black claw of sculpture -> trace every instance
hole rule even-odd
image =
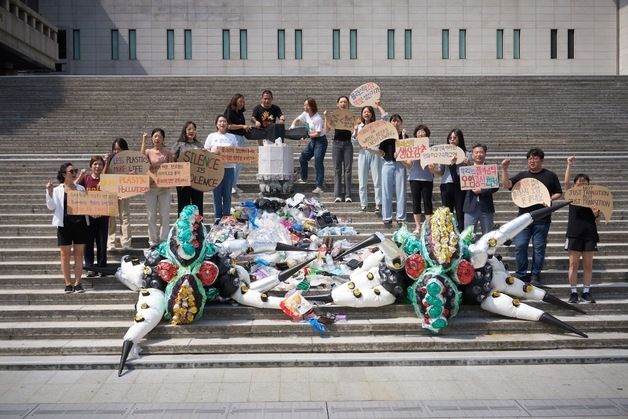
[[[543,313],[539,319],[539,321],[547,324],[561,328],[564,330],[574,333],[584,338],[588,338],[588,335],[580,331],[574,327],[558,319],[552,315],[548,313]]]
[[[295,246],[289,245],[282,243],[277,243],[275,249],[277,251],[297,251],[308,252],[319,251],[316,249],[306,249]]]
[[[574,305],[568,303],[552,295],[546,293],[542,300],[542,301],[547,302],[554,305],[572,310],[578,312],[582,314],[586,314],[586,312],[580,308]]]
[[[348,255],[362,249],[382,242],[385,240],[385,236],[381,233],[378,232],[373,234],[368,238],[339,254],[333,258],[334,261],[339,260]]]
[[[129,340],[125,340],[123,344],[119,366],[118,373],[118,377],[121,377],[123,371],[128,357],[131,350],[133,346],[133,342]]]

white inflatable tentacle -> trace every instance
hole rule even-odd
[[[136,344],[153,329],[154,329],[161,320],[166,310],[166,302],[164,292],[158,289],[152,288],[140,290],[139,298],[136,307],[135,323],[129,328],[124,336],[123,341],[131,341]]]
[[[536,321],[540,319],[544,312],[543,311],[518,301],[505,294],[494,292],[483,301],[481,305],[482,309],[497,314],[508,317],[525,320]]]

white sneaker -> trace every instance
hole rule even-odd
[[[243,190],[236,185],[234,188],[236,192],[237,194],[238,192],[238,194],[243,192]]]
[[[336,197],[334,201],[336,203],[338,203],[342,201],[343,200],[339,197]]]
[[[345,202],[350,203],[352,202],[352,200],[348,195],[345,199]]]
[[[317,194],[322,194],[324,192],[320,187],[317,187],[311,192]]]
[[[231,193],[233,194],[237,194],[237,191],[235,187],[233,188],[232,189]]]

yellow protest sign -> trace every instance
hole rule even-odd
[[[425,137],[420,138],[413,138],[397,140],[396,143],[396,151],[397,155],[396,160],[399,161],[410,161],[417,160],[421,159],[421,155],[429,148],[429,138]]]
[[[399,135],[394,125],[387,121],[379,120],[368,124],[363,127],[358,134],[358,141],[362,147],[369,148],[376,146],[386,139],[397,139]]]
[[[349,98],[351,105],[356,107],[371,106],[375,106],[376,102],[380,101],[381,93],[381,89],[376,83],[370,82],[362,85],[357,88],[350,94]]]
[[[518,181],[512,188],[512,200],[519,208],[526,208],[534,205],[543,204],[547,206],[551,205],[551,200],[549,192],[546,186],[538,180],[534,178],[525,178]]]
[[[92,191],[88,192],[80,191],[69,191],[67,198],[67,208],[68,214],[73,215],[109,216],[118,216],[118,199],[117,194],[100,191]]]
[[[463,162],[466,157],[464,151],[460,148],[452,144],[440,144],[429,147],[422,155],[421,160],[421,165],[424,169],[428,164],[442,164],[447,165],[451,164],[451,161],[454,156],[456,157],[456,163],[459,164]]]
[[[259,154],[258,147],[217,147],[217,153],[223,163],[231,163],[243,165],[256,165],[258,162]]]
[[[571,201],[572,205],[599,209],[603,215],[606,223],[611,219],[613,208],[613,197],[611,192],[606,186],[590,184],[573,187],[565,192],[565,199]]]
[[[124,199],[143,194],[150,189],[150,180],[148,175],[132,175],[110,174],[102,174],[99,186],[101,191],[103,191],[117,194],[118,198]]]
[[[337,109],[332,112],[327,112],[325,116],[329,129],[346,130],[353,131],[354,127],[358,121],[357,117],[354,113],[347,109]]]
[[[208,192],[212,190],[220,184],[224,175],[224,165],[218,154],[212,153],[203,149],[194,149],[192,150],[187,150],[180,156],[179,161],[190,163],[190,171],[191,181],[190,186],[196,190]]]
[[[147,157],[138,151],[128,150],[117,152],[117,154],[111,159],[108,169],[108,174],[122,174],[126,175],[130,174],[141,175],[147,175],[150,168],[150,163]]]
[[[164,163],[160,166],[155,174],[154,179],[155,182],[158,187],[166,188],[178,186],[190,186],[190,162],[178,162],[176,163]]]

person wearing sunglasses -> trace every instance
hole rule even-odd
[[[67,209],[68,193],[72,191],[85,191],[84,187],[75,183],[77,171],[71,163],[63,163],[60,168],[56,177],[60,184],[54,188],[50,180],[46,186],[46,207],[53,212],[52,224],[57,227],[57,243],[60,248],[61,268],[64,277],[65,285],[64,291],[66,294],[74,292],[80,293],[84,292],[81,282],[83,267],[84,248],[89,236],[89,221],[86,215],[69,215]],[[70,259],[73,254],[74,260],[74,281],[71,280]]]

